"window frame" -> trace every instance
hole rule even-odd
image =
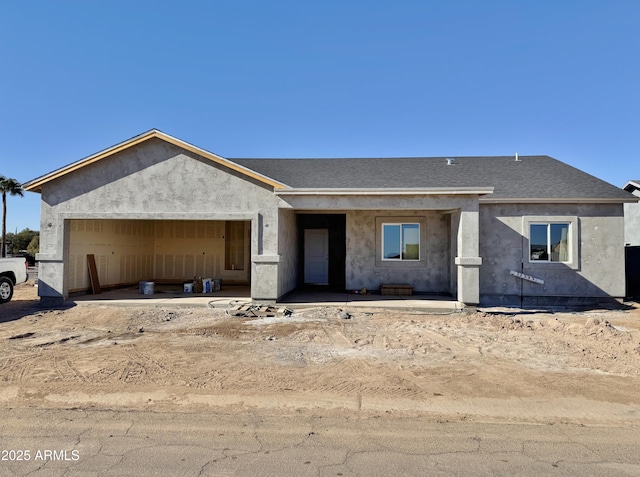
[[[539,262],[556,263],[571,263],[571,251],[569,245],[571,242],[571,226],[570,222],[557,222],[555,221],[551,222],[548,221],[544,222],[529,222],[529,261],[537,263]],[[566,226],[567,230],[567,235],[566,239],[567,245],[567,260],[552,260],[553,254],[552,247],[553,249],[552,234],[552,225],[559,225]],[[531,245],[532,227],[535,226],[546,226],[546,249],[547,259],[533,259],[531,250],[532,244]]]
[[[579,257],[579,221],[577,216],[523,216],[523,234],[522,261],[526,264],[528,268],[542,268],[546,269],[557,268],[564,268],[579,269],[580,258]],[[550,240],[549,236],[552,224],[559,224],[568,225],[567,238],[567,245],[568,261],[539,260],[531,259],[531,225],[547,225],[547,254],[550,244]]]
[[[381,227],[381,253],[380,258],[382,262],[401,263],[411,263],[420,262],[422,258],[421,254],[422,252],[422,231],[420,222],[408,221],[404,222],[382,222]],[[417,226],[418,242],[417,241],[418,249],[418,257],[413,259],[403,258],[403,248],[404,243],[403,228],[406,225],[413,225]],[[385,226],[394,226],[399,228],[399,258],[385,258]]]

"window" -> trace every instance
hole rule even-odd
[[[393,224],[382,224],[382,254],[383,260],[395,260],[420,261],[420,225],[417,223],[395,223]]]
[[[530,261],[555,262],[569,262],[571,259],[570,255],[569,236],[569,223],[531,223],[529,236],[530,242]]]

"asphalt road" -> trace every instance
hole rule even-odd
[[[565,424],[545,425],[463,422],[448,422],[387,416],[349,419],[318,415],[313,417],[293,416],[278,417],[247,414],[124,412],[80,410],[1,409],[0,476],[132,476],[394,476],[398,475],[461,476],[505,475],[568,476],[583,475],[640,476],[639,428],[598,426],[592,427]]]

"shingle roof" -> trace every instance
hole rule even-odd
[[[230,159],[222,157],[168,135],[155,128],[123,142],[23,184],[24,189],[39,192],[44,184],[151,139],[159,139],[185,149],[277,189],[284,187],[316,189],[370,189],[375,192],[390,188],[399,189],[458,188],[463,187],[474,189],[494,188],[490,199],[504,200],[521,199],[587,199],[637,201],[636,197],[628,191],[616,187],[586,173],[548,156],[521,156],[519,162],[512,156],[478,157],[453,157],[453,165],[447,165],[448,159],[443,157],[315,159]]]
[[[492,199],[629,199],[631,194],[602,180],[548,156],[521,156],[517,162],[513,155],[492,157],[454,157],[452,166],[447,164],[447,157],[385,158],[309,159],[228,159],[243,166],[294,188],[351,188],[366,189],[403,188],[460,187],[495,187]]]

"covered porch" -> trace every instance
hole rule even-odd
[[[372,191],[334,190],[313,191],[285,190],[276,192],[289,207],[280,207],[280,219],[296,228],[296,232],[280,238],[280,249],[284,252],[285,262],[296,265],[289,267],[288,281],[293,285],[279,296],[288,298],[292,292],[298,296],[316,289],[333,293],[333,301],[342,303],[367,302],[365,294],[353,300],[354,292],[365,289],[386,302],[394,301],[398,296],[388,299],[379,293],[383,287],[391,285],[406,285],[411,291],[404,300],[427,301],[436,297],[445,297],[443,301],[460,303],[460,307],[476,307],[479,302],[479,269],[482,263],[479,253],[479,197],[492,191],[464,188],[457,189]],[[347,291],[348,299],[343,299],[340,294]]]

